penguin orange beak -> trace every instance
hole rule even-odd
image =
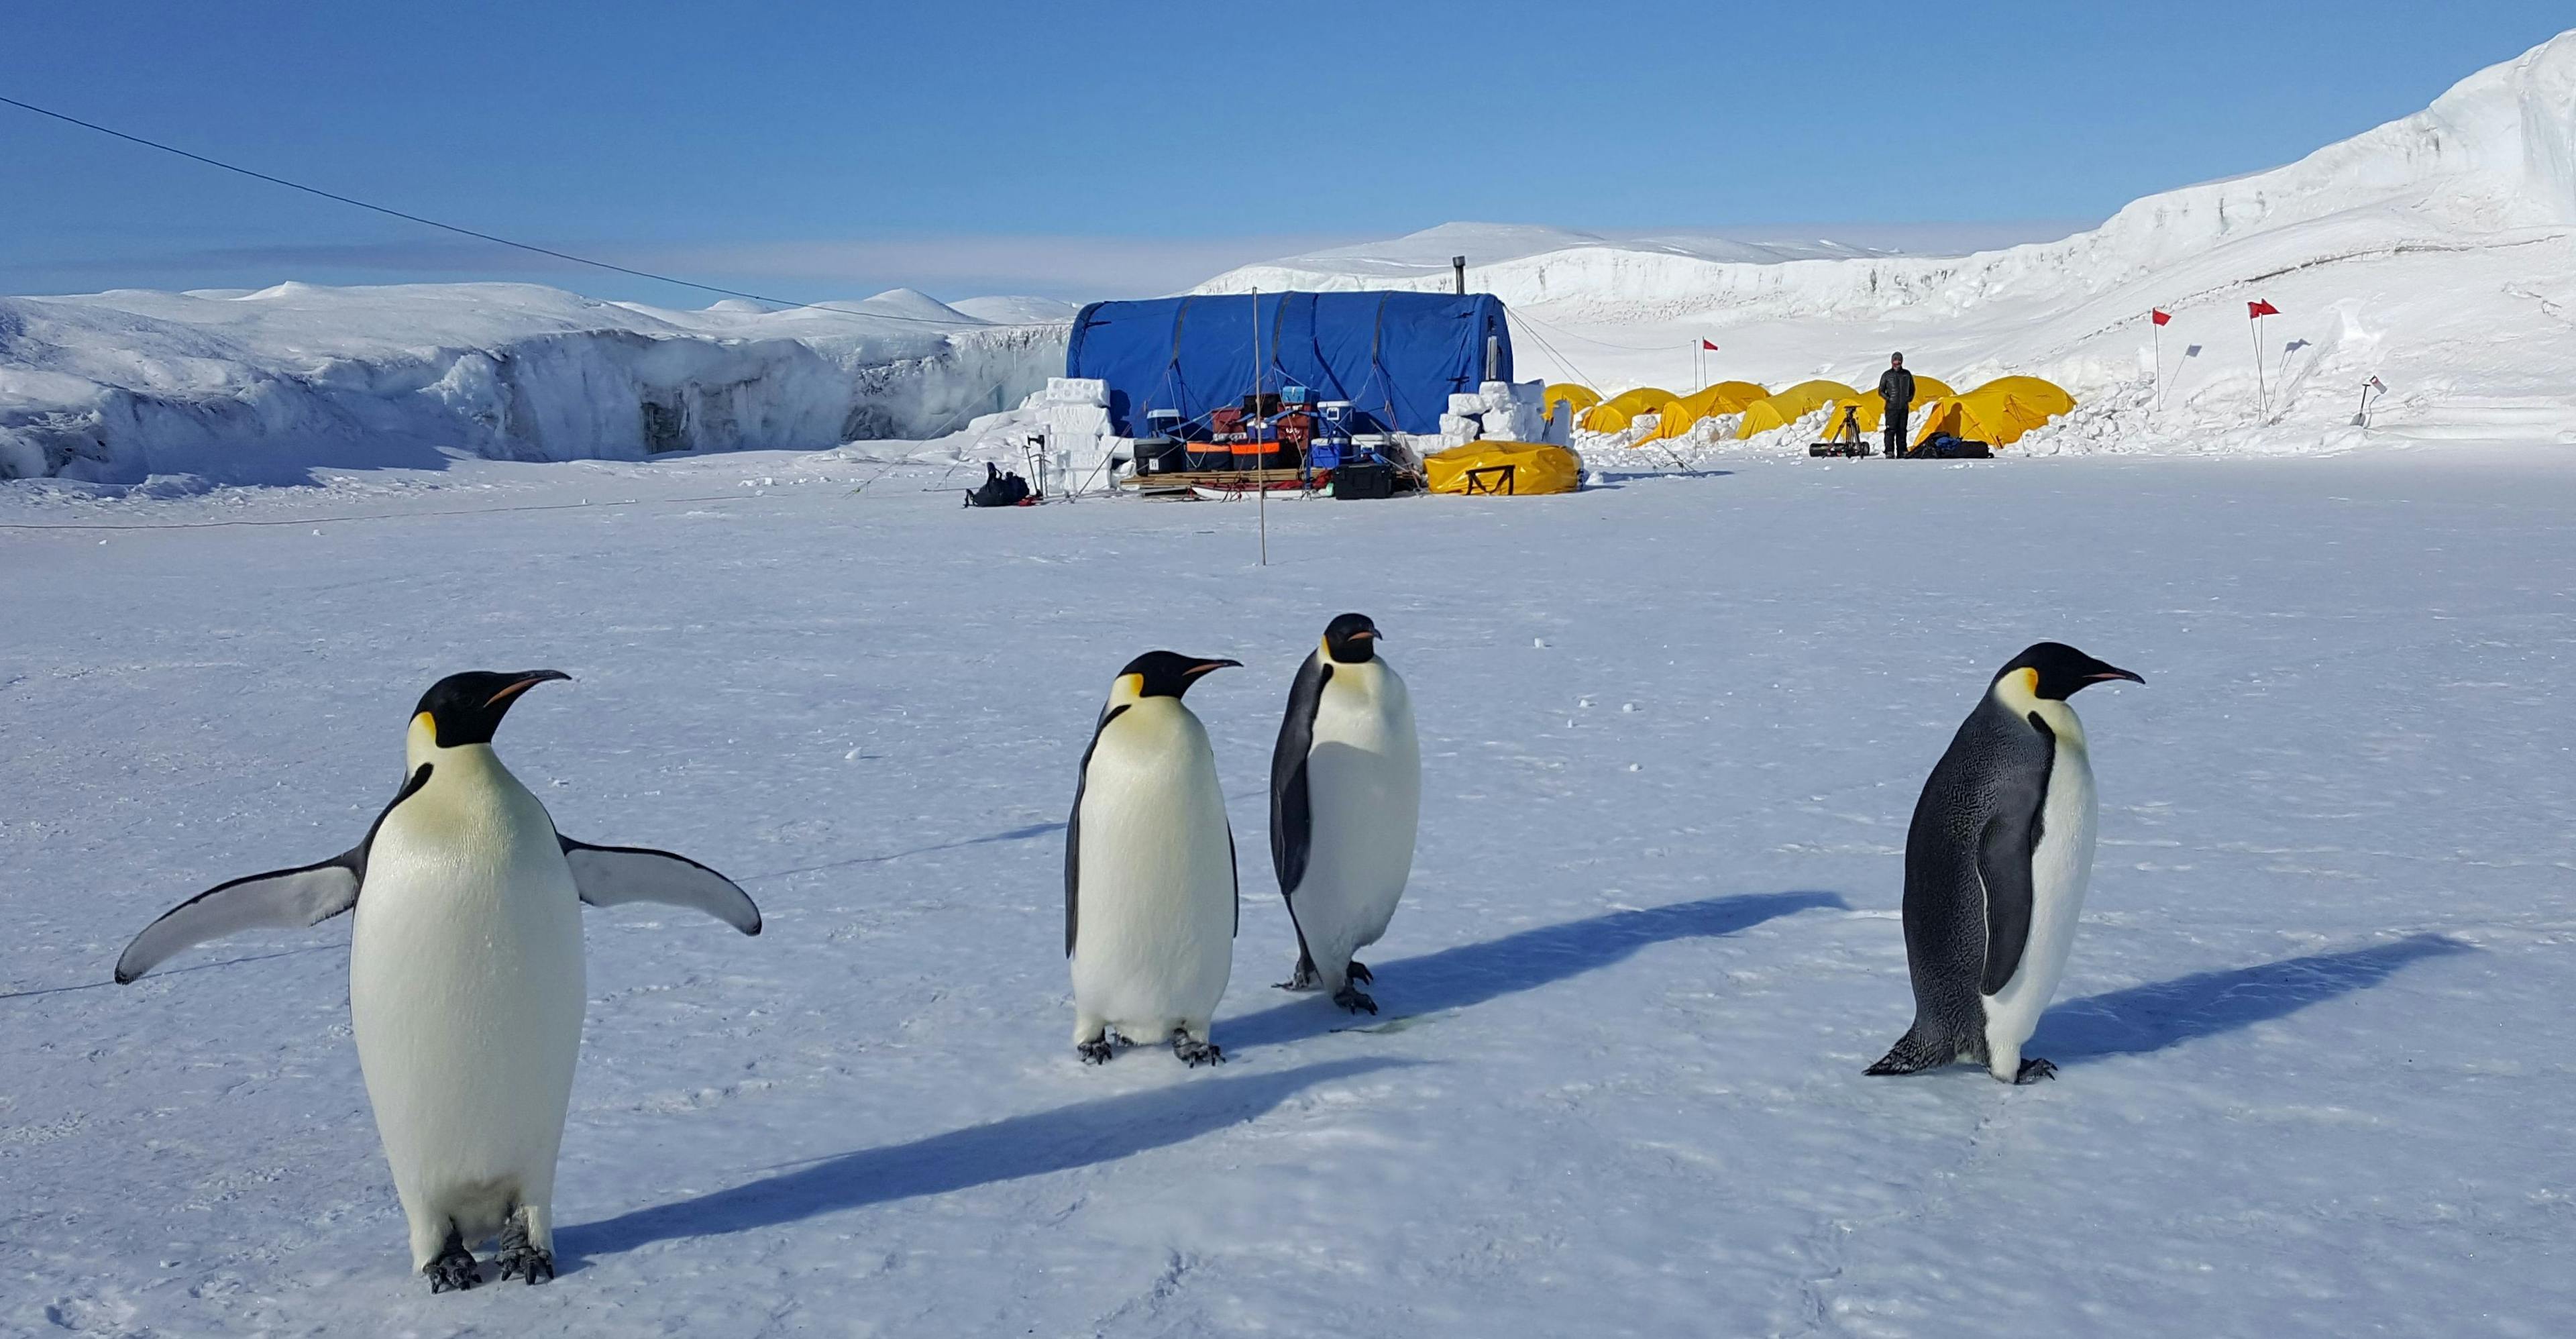
[[[2086,685],[2116,680],[2125,680],[2143,685],[2144,681],[2142,677],[2134,672],[2103,664],[2101,668],[2085,676],[2084,681]]]
[[[512,700],[517,696],[540,683],[561,680],[569,680],[572,676],[562,671],[548,669],[525,672],[491,695],[484,704],[484,710],[490,710]]]
[[[1383,640],[1383,634],[1374,628],[1368,628],[1349,634],[1348,640]]]
[[[1232,667],[1240,667],[1241,662],[1229,659],[1215,659],[1195,663],[1183,672],[1188,676],[1193,677],[1221,668]]]

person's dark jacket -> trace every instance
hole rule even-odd
[[[1889,412],[1895,413],[1910,405],[1915,396],[1915,380],[1911,372],[1903,368],[1890,368],[1882,375],[1877,388]]]

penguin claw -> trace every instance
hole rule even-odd
[[[1373,975],[1365,965],[1355,960],[1349,963],[1347,969],[1347,976],[1349,980],[1364,984],[1373,984]]]
[[[1309,992],[1319,988],[1321,977],[1311,959],[1302,954],[1289,980],[1275,984],[1277,989],[1294,992]]]
[[[1174,1054],[1190,1068],[1225,1063],[1226,1058],[1219,1047],[1211,1043],[1190,1038],[1183,1034],[1176,1034],[1172,1043]]]
[[[2044,1079],[2054,1079],[2058,1067],[2047,1059],[2035,1057],[2023,1060],[2013,1081],[2015,1085],[2029,1085]]]
[[[1371,1015],[1378,1014],[1378,1007],[1372,997],[1347,984],[1343,990],[1335,994],[1333,1000],[1335,1004],[1354,1014],[1365,1012]]]
[[[473,1288],[480,1282],[476,1261],[463,1245],[460,1231],[452,1229],[440,1254],[421,1270],[429,1278],[433,1295],[449,1291],[461,1291]]]
[[[1078,1057],[1084,1065],[1098,1065],[1107,1063],[1114,1055],[1114,1047],[1106,1037],[1078,1043],[1076,1047]]]
[[[529,1239],[525,1225],[513,1220],[503,1234],[495,1260],[500,1281],[521,1277],[530,1286],[549,1281],[555,1277],[554,1259],[550,1251],[535,1246]]]
[[[531,1246],[526,1246],[515,1252],[506,1250],[496,1258],[499,1279],[523,1278],[528,1285],[535,1285],[552,1280],[555,1276],[554,1260],[550,1252]]]

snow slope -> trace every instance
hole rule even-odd
[[[172,474],[230,483],[305,482],[315,467],[433,466],[452,453],[511,459],[636,458],[667,451],[829,446],[852,439],[933,436],[975,414],[1015,404],[1061,364],[1062,326],[1017,324],[1001,329],[907,289],[853,303],[775,311],[731,298],[695,313],[597,301],[529,284],[471,284],[333,288],[289,283],[254,292],[113,292],[73,297],[0,298],[0,479],[44,476],[125,485]]]
[[[2576,793],[2564,744],[2576,484],[2561,453],[2484,447],[2300,461],[2049,459],[1954,467],[1754,460],[1558,497],[1270,506],[1271,568],[1252,567],[1253,508],[1125,502],[967,513],[937,472],[895,472],[854,498],[849,461],[778,454],[548,465],[463,461],[438,499],[245,489],[157,502],[13,489],[0,523],[216,527],[0,531],[11,609],[0,664],[0,1333],[1169,1335],[2140,1336],[2561,1335],[2576,1315],[2576,1069],[2562,1040],[2576,988]],[[560,1279],[431,1298],[408,1264],[346,1028],[346,923],[210,946],[129,989],[105,983],[122,940],[170,903],[220,878],[342,849],[394,785],[402,716],[429,678],[466,664],[569,669],[513,712],[498,747],[572,834],[685,850],[742,878],[769,916],[762,938],[641,905],[587,914],[592,1004],[559,1185]],[[1910,1012],[1897,909],[1904,824],[1921,780],[1996,664],[2038,635],[2065,636],[2148,677],[2081,697],[2104,801],[2095,886],[2064,988],[2033,1049],[2064,1066],[2056,1083],[2010,1090],[1967,1068],[1907,1081],[1862,1078]],[[1148,1050],[1087,1070],[1070,1056],[1060,913],[1061,825],[1100,693],[1127,655],[1162,644],[1249,662],[1198,687],[1245,858],[1239,966],[1214,1030],[1233,1063],[1193,1073]],[[1290,673],[1326,616],[1372,611],[1414,688],[1426,746],[1423,842],[1410,895],[1377,955],[1376,1020],[1273,992],[1295,952],[1263,858],[1266,760]]]
[[[1056,299],[1028,296],[988,296],[965,299],[949,305],[958,312],[989,323],[1006,325],[1043,324],[1071,321],[1080,309],[1077,304]]]
[[[1964,386],[2006,371],[2046,376],[2105,408],[2100,433],[2053,434],[2030,449],[2305,450],[2349,445],[2361,381],[2379,375],[2393,390],[2376,424],[2402,437],[2576,435],[2576,32],[2463,80],[2428,108],[2275,170],[2141,198],[2099,227],[2063,240],[1954,257],[1734,260],[1645,247],[1572,241],[1473,268],[1475,284],[1513,304],[1522,373],[1590,382],[1609,392],[1641,383],[1686,388],[1701,338],[1721,345],[1707,372],[1776,384],[1820,375],[1870,385],[1890,349],[1905,349],[1912,365]],[[1358,261],[1319,267],[1314,257],[1220,275],[1204,291],[1280,286],[1441,288],[1446,272],[1400,272]],[[2176,313],[2163,338],[2164,412],[2152,412],[2151,307]],[[2261,296],[2283,311],[2260,332],[2261,389],[2242,303]]]
[[[1829,242],[1758,242],[1706,234],[1635,235],[1616,238],[1540,225],[1448,223],[1390,240],[1330,248],[1301,256],[1237,268],[1193,291],[1237,293],[1256,285],[1267,291],[1384,288],[1441,290],[1453,283],[1452,256],[1466,255],[1480,291],[1487,291],[1486,267],[1579,249],[1630,251],[1718,262],[1771,263],[1792,259],[1862,255],[1866,249]]]

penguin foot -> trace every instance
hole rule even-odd
[[[1373,1015],[1378,1014],[1378,1008],[1372,997],[1358,990],[1355,985],[1347,985],[1333,996],[1333,1003],[1354,1014],[1364,1012]]]
[[[549,1281],[555,1277],[554,1259],[550,1251],[535,1246],[530,1240],[524,1223],[514,1218],[504,1230],[495,1259],[500,1281],[523,1277],[528,1285],[534,1285]]]
[[[1276,983],[1276,988],[1293,992],[1309,992],[1320,988],[1321,977],[1310,957],[1302,953],[1289,981]]]
[[[1113,1043],[1104,1036],[1076,1044],[1076,1050],[1081,1062],[1087,1065],[1098,1065],[1107,1063],[1115,1054]]]
[[[1220,1048],[1212,1043],[1189,1037],[1185,1032],[1175,1031],[1172,1040],[1172,1048],[1176,1057],[1192,1068],[1202,1065],[1217,1065],[1225,1062],[1225,1057]]]
[[[1889,1076],[1906,1075],[1943,1067],[1958,1059],[1954,1048],[1945,1049],[1939,1045],[1923,1040],[1919,1027],[1910,1029],[1887,1054],[1864,1071],[1866,1076]]]
[[[2015,1085],[2029,1085],[2044,1079],[2053,1079],[2057,1072],[2057,1066],[2047,1059],[2034,1057],[2023,1060],[2013,1081]]]
[[[1373,984],[1373,975],[1365,965],[1355,960],[1348,963],[1347,976],[1350,981],[1365,984]]]
[[[470,1289],[480,1282],[477,1263],[463,1243],[460,1231],[452,1227],[440,1254],[421,1270],[430,1279],[432,1294]]]

